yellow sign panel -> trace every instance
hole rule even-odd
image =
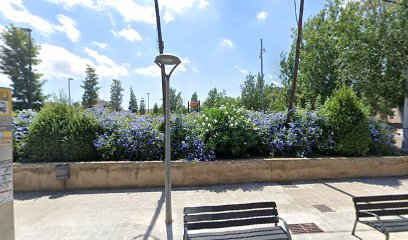
[[[12,107],[11,103],[12,98],[11,89],[7,88],[0,88],[0,117],[3,116],[7,117],[7,116],[11,117],[12,115]]]

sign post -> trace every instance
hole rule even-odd
[[[12,142],[12,106],[11,102],[12,100],[11,89],[7,88],[0,88],[0,235],[2,240],[14,240],[14,229],[13,194],[13,177]]]

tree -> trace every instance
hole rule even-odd
[[[181,96],[181,92],[176,92],[178,91],[174,88],[170,88],[169,94],[170,100],[170,111],[172,112],[176,112],[180,113],[184,111],[185,107],[183,105],[183,100]]]
[[[198,102],[198,96],[197,92],[194,92],[191,97],[190,102],[190,103],[193,102]],[[198,106],[194,106],[196,107],[191,107],[191,111],[193,111],[197,112],[198,110]]]
[[[246,79],[242,85],[241,83],[241,101],[243,105],[245,108],[253,110],[258,111],[262,110],[262,88],[263,82],[262,78],[259,73],[257,76],[250,73],[246,76]],[[265,86],[265,91],[267,87],[268,86]],[[266,107],[269,104],[265,104]]]
[[[111,93],[110,100],[111,106],[114,111],[119,111],[122,109],[121,105],[123,100],[123,96],[122,91],[124,91],[120,80],[114,79],[113,79],[110,90],[110,95]]]
[[[209,92],[206,100],[204,101],[203,106],[209,109],[212,108],[220,106],[223,98],[226,98],[226,92],[225,90],[221,91],[218,91],[217,88],[214,88],[209,91]]]
[[[388,113],[391,107],[402,105],[406,89],[404,71],[408,63],[408,12],[407,8],[408,0],[399,1],[400,4],[392,4],[381,0],[363,1],[350,1],[346,4],[339,0],[330,0],[325,8],[305,23],[302,42],[302,50],[300,58],[298,86],[296,94],[296,101],[299,107],[310,105],[313,109],[324,103],[332,94],[336,90],[343,86],[350,86],[363,101],[366,105],[370,105],[373,115],[379,113],[384,116]],[[281,79],[285,86],[290,86],[294,61],[294,43],[290,52],[282,54],[281,69]]]
[[[138,111],[138,109],[137,100],[132,88],[131,86],[130,91],[130,98],[129,105],[128,109],[133,113],[137,113]]]
[[[141,98],[140,104],[139,107],[140,105],[139,111],[140,115],[144,115],[146,112],[145,106],[145,102],[144,98]]]
[[[159,108],[157,103],[155,103],[153,109],[153,113],[155,114],[159,114]]]
[[[92,108],[98,101],[98,92],[100,88],[100,87],[96,86],[98,85],[98,77],[94,68],[89,65],[86,65],[86,77],[81,86],[84,90],[84,92],[82,96],[82,105],[86,107],[87,108]]]
[[[31,32],[26,32],[21,29],[11,24],[1,33],[0,38],[2,44],[0,47],[0,71],[9,77],[12,82],[11,86],[13,89],[13,96],[20,102],[22,102],[22,108],[32,108],[37,106],[45,100],[45,97],[42,92],[42,86],[44,82],[40,80],[42,75],[32,68],[36,66],[41,62],[38,58],[40,47],[31,36]]]

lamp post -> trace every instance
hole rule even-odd
[[[74,78],[68,78],[68,85],[69,99],[69,103],[71,106],[71,96],[70,85],[70,81],[74,80],[72,79]]]
[[[170,100],[169,93],[170,77],[173,72],[176,68],[182,61],[177,57],[169,54],[161,54],[155,57],[155,62],[162,70],[162,74],[164,71],[165,77],[165,82],[163,92],[165,96],[162,97],[165,99],[165,188],[166,210],[166,223],[169,224],[172,222],[171,199],[171,167],[170,150],[171,152],[170,145]],[[173,66],[169,74],[165,74],[165,65],[169,66]]]
[[[29,39],[28,43],[29,57],[29,75],[27,81],[27,94],[28,108],[31,109],[32,109],[32,78],[32,58],[32,50],[31,35],[32,29],[28,28],[18,28],[21,30],[28,33]]]
[[[151,93],[147,93],[148,99],[148,115],[149,113],[149,94]]]

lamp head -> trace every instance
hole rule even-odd
[[[156,64],[169,65],[177,65],[181,63],[181,60],[177,57],[173,55],[169,54],[161,54],[157,56],[156,55],[155,62]]]

